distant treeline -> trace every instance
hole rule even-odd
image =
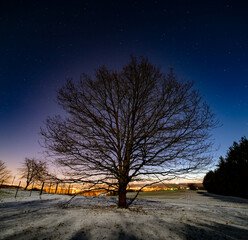
[[[248,198],[248,141],[244,136],[239,143],[235,142],[233,144],[229,149],[227,153],[225,158],[221,157],[219,161],[218,168],[213,171],[209,171],[204,178],[203,183],[206,190],[212,193],[220,194],[225,195],[229,195],[241,197]]]

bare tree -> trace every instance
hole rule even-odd
[[[209,132],[217,123],[207,104],[202,99],[198,92],[193,89],[193,83],[186,81],[179,81],[171,69],[167,74],[161,73],[160,69],[153,65],[144,57],[139,58],[131,57],[130,61],[120,72],[108,70],[105,66],[97,69],[93,79],[89,76],[83,74],[79,82],[68,81],[58,92],[58,103],[65,110],[66,114],[64,118],[60,116],[49,117],[46,122],[46,127],[40,130],[44,140],[44,145],[48,150],[49,154],[55,158],[57,163],[67,171],[67,181],[83,182],[109,189],[118,191],[119,200],[118,207],[126,207],[132,202],[127,202],[126,195],[128,184],[135,181],[154,183],[199,169],[208,164],[211,160],[207,152],[212,144],[209,140]]]
[[[45,162],[39,161],[33,158],[25,158],[24,162],[22,163],[22,167],[18,170],[20,170],[21,177],[26,179],[26,183],[25,190],[26,190],[28,186],[36,181],[39,182],[43,182],[45,179],[47,175],[47,166]]]
[[[0,160],[0,184],[3,182],[7,181],[10,177],[10,175],[11,175],[9,170],[7,168],[4,162]]]

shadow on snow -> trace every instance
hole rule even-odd
[[[226,202],[235,203],[248,204],[248,199],[232,196],[220,195],[212,193],[202,191],[198,191],[197,193],[205,196],[215,198],[213,199],[220,200]]]

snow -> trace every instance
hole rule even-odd
[[[204,192],[198,193],[194,191],[185,191],[177,195],[166,195],[142,196],[128,209],[118,209],[116,206],[116,199],[111,197],[90,197],[78,196],[69,203],[67,207],[64,207],[71,197],[64,195],[45,194],[40,197],[38,192],[33,192],[31,198],[28,192],[20,191],[16,200],[14,197],[14,191],[1,189],[0,192],[0,239],[79,239],[83,240],[90,239],[156,239],[244,239],[248,240],[248,200],[240,198],[220,196]]]

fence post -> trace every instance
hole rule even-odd
[[[22,181],[20,181],[18,186],[16,190],[15,199],[17,196],[17,195],[21,182]]]
[[[56,184],[55,195],[57,192],[57,191],[59,183]]]
[[[50,183],[49,189],[48,193],[50,194],[51,187],[52,183]]]
[[[61,185],[61,189],[60,193],[63,194],[64,194],[63,191],[64,184]]]
[[[42,186],[40,191],[40,195],[42,195],[42,193],[45,181],[44,183],[43,181]]]

